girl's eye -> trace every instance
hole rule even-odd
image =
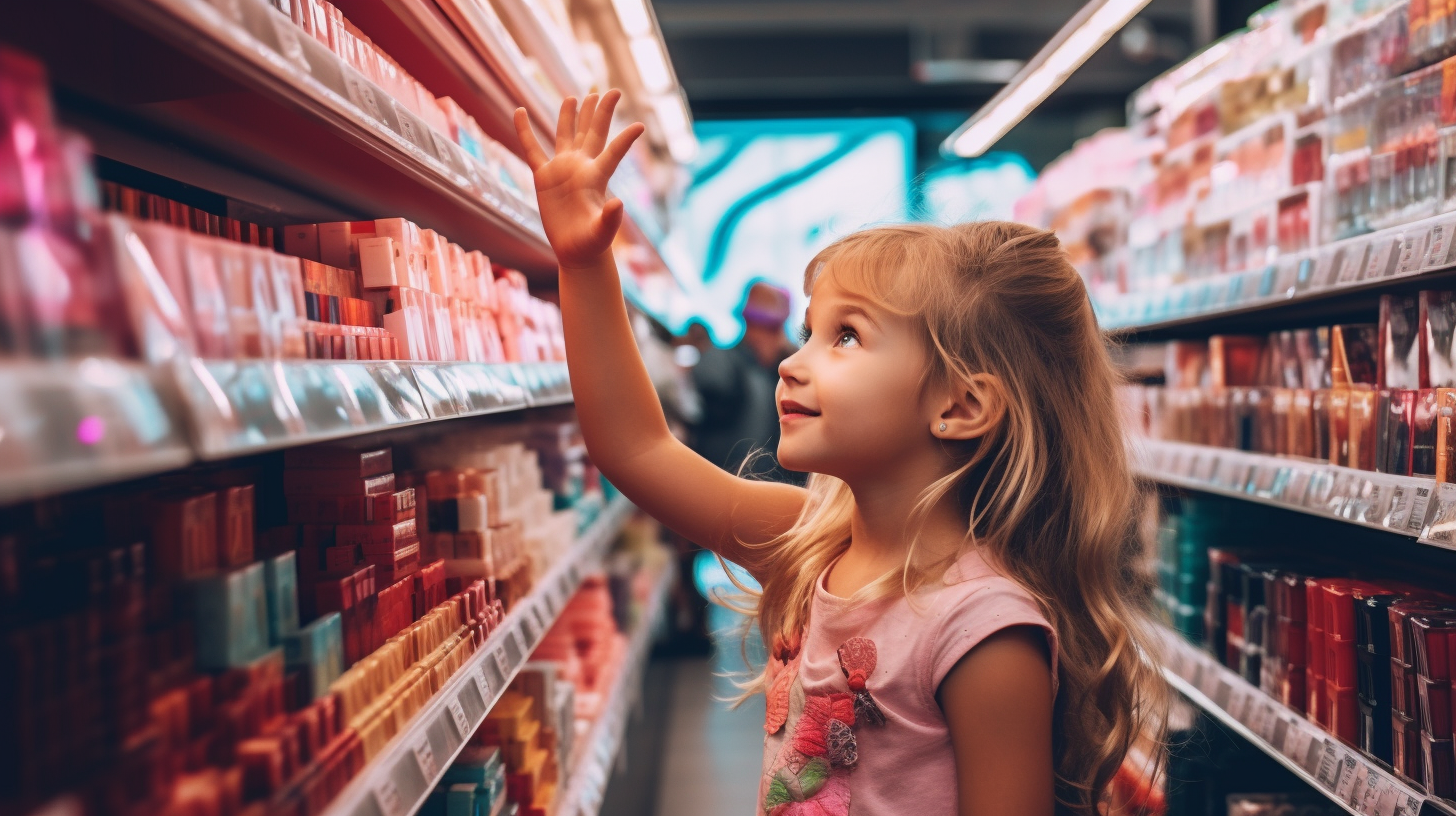
[[[858,347],[860,342],[856,332],[852,329],[846,327],[841,329],[835,344],[838,347],[847,348]]]

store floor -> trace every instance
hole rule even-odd
[[[761,697],[733,711],[723,699],[734,691],[728,679],[717,676],[720,662],[710,658],[677,658],[654,661],[645,677],[642,708],[629,727],[624,764],[617,769],[609,785],[601,813],[605,816],[744,816],[754,813],[761,761],[764,711]]]

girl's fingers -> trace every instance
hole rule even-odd
[[[595,92],[585,97],[577,117],[577,129],[574,144],[579,147],[589,139],[589,134],[594,122],[594,114],[598,107],[599,97]],[[592,152],[587,155],[594,155]]]
[[[559,114],[556,135],[556,151],[558,155],[572,149],[574,145],[576,123],[577,101],[574,97],[567,97],[562,103]]]
[[[608,177],[612,174],[637,138],[644,132],[645,127],[640,121],[630,125],[615,137],[596,160],[599,169]]]
[[[623,221],[624,209],[621,200],[616,198],[611,198],[603,206],[601,213],[597,219],[597,225],[598,234],[608,236],[615,237]]]
[[[595,117],[588,127],[584,122],[583,127],[587,129],[587,136],[583,144],[583,150],[590,156],[595,157],[603,149],[609,133],[614,110],[621,97],[621,92],[616,89],[610,89],[601,99],[595,110]]]
[[[537,170],[549,160],[540,145],[531,127],[529,116],[524,108],[516,108],[514,115],[514,122],[520,142],[525,153],[525,159],[533,171]]]

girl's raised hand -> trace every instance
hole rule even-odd
[[[555,157],[548,159],[532,131],[526,110],[517,108],[514,120],[528,163],[532,167],[544,230],[562,268],[590,267],[608,251],[623,218],[623,202],[608,195],[606,184],[637,137],[645,130],[641,123],[632,123],[607,144],[613,111],[622,94],[614,88],[601,97],[588,94],[578,110],[575,98],[567,98],[562,105],[557,126]]]

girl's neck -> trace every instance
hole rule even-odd
[[[955,554],[964,544],[966,523],[951,496],[937,504],[926,517],[917,537],[912,521],[923,487],[905,488],[902,480],[897,486],[881,482],[869,487],[850,486],[854,497],[849,546],[831,570],[826,587],[831,594],[840,597],[848,597],[904,564],[911,544],[915,543],[917,560],[924,564]]]

